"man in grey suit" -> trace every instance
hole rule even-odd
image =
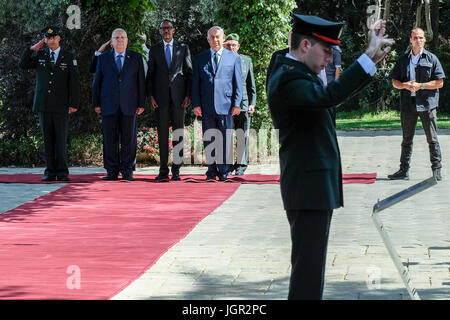
[[[245,55],[240,54],[241,60],[243,93],[240,114],[233,117],[236,134],[238,138],[237,157],[236,162],[230,172],[235,171],[235,175],[243,176],[247,167],[248,155],[248,141],[250,125],[250,117],[253,113],[255,109],[256,99],[256,88],[252,61],[250,57]],[[237,53],[240,47],[239,38],[239,34],[233,33],[227,36],[224,45],[227,49]],[[244,145],[242,145],[240,136],[244,135]]]
[[[180,154],[174,155],[172,167],[172,180],[180,180],[179,172],[183,156],[182,154],[183,148],[175,148],[179,143],[183,144],[183,136],[185,113],[185,109],[190,103],[190,98],[192,75],[192,65],[189,47],[185,44],[173,39],[175,29],[172,22],[168,20],[164,20],[160,25],[159,31],[163,39],[162,41],[151,47],[148,64],[147,80],[147,96],[149,97],[151,105],[155,110],[156,119],[160,152],[160,167],[159,174],[156,178],[157,181],[168,181],[169,168],[168,167],[169,143],[169,128],[171,125],[174,132],[173,141],[174,150],[181,149]]]

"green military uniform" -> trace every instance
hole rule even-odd
[[[248,141],[250,125],[250,117],[248,110],[249,105],[256,105],[256,88],[252,62],[251,57],[240,54],[241,60],[243,87],[243,97],[241,105],[241,111],[239,115],[233,117],[235,130],[241,129],[245,132],[244,146],[244,150],[240,150],[243,148],[238,148],[238,157],[241,156],[241,159],[238,158],[234,168],[236,170],[236,174],[242,175],[247,167],[248,151]]]
[[[50,54],[50,48],[42,49],[36,52],[28,48],[23,52],[18,66],[23,69],[36,69],[36,83],[33,107],[33,111],[38,112],[39,116],[41,129],[44,139],[46,166],[45,175],[52,178],[68,178],[67,150],[68,112],[70,106],[78,110],[79,102],[79,79],[77,63],[73,55],[69,52],[61,49],[54,65],[51,63]]]
[[[352,64],[339,79],[325,86],[314,71],[304,63],[297,61],[294,56],[277,55],[268,83],[268,103],[275,128],[279,130],[280,183],[282,199],[291,230],[292,251],[291,258],[292,270],[290,280],[288,299],[322,299],[328,238],[333,209],[343,206],[343,194],[341,160],[334,120],[334,107],[357,92],[370,81],[370,76],[358,61]],[[316,42],[321,41],[321,45],[326,44],[331,50],[331,45],[339,43],[339,36],[343,24],[335,23],[313,16],[294,15],[293,34],[298,35],[301,43],[301,36],[314,38]],[[310,48],[318,44],[309,40]],[[315,62],[320,64],[323,58],[319,57]],[[313,56],[308,56],[308,62],[312,63]]]

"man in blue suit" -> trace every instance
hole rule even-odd
[[[232,162],[232,138],[233,116],[240,114],[242,97],[242,77],[241,60],[239,55],[223,47],[225,37],[224,30],[216,25],[208,30],[207,38],[210,48],[196,56],[194,60],[192,87],[192,103],[195,115],[202,117],[202,123],[205,151],[207,159],[208,169],[206,175],[206,180],[215,180],[217,175],[220,181],[225,181]],[[209,158],[208,147],[213,141],[215,146]]]
[[[112,50],[104,53],[99,56],[95,75],[92,87],[93,101],[96,113],[102,115],[103,139],[103,154],[104,166],[108,173],[102,180],[118,180],[118,173],[122,173],[122,179],[132,181],[136,155],[136,116],[144,112],[145,98],[145,78],[142,58],[140,54],[127,49],[128,40],[126,32],[119,28],[113,31],[111,40]]]

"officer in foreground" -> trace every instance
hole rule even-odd
[[[332,59],[332,46],[341,44],[339,40],[343,24],[328,21],[318,17],[294,14],[292,29],[289,33],[289,53],[277,56],[268,84],[268,102],[274,124],[279,131],[280,147],[280,165],[281,169],[280,182],[282,199],[291,230],[292,250],[291,258],[292,268],[288,299],[321,299],[323,293],[325,266],[329,230],[333,210],[343,206],[343,196],[341,163],[333,116],[333,108],[361,90],[369,83],[376,70],[375,64],[384,58],[394,41],[385,36],[385,21],[380,20],[371,26],[369,33],[369,43],[365,52],[339,78],[325,87],[317,76]]]
[[[46,167],[42,181],[69,181],[69,174],[67,156],[67,141],[69,114],[77,111],[79,104],[79,78],[77,62],[72,54],[60,47],[61,33],[56,27],[49,27],[42,30],[44,38],[34,45],[25,49],[19,62],[19,67],[23,69],[36,69],[36,84],[33,107],[33,111],[38,112],[40,125],[43,136],[45,153]],[[42,47],[46,44],[47,48]]]

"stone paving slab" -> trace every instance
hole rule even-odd
[[[278,185],[241,185],[234,195],[202,221],[183,239],[162,256],[157,263],[112,299],[202,299],[210,300],[223,299],[286,299],[290,273],[290,241],[289,228],[282,204]],[[344,208],[335,210],[330,232],[324,299],[377,300],[402,300],[410,298],[392,261],[371,219],[372,208],[376,202],[430,177],[431,173],[425,136],[418,129],[415,141],[409,181],[388,181],[385,176],[398,170],[401,138],[400,131],[338,132],[344,173],[366,173],[377,172],[378,178],[375,184],[344,184]],[[440,130],[439,135],[443,157],[443,182],[418,195],[381,212],[380,216],[422,299],[450,299],[450,170],[447,165],[450,154],[450,131]],[[59,185],[0,185],[0,212],[6,211],[21,203],[33,199],[53,190]],[[246,173],[279,174],[278,164],[251,165]],[[41,173],[44,169],[0,168],[0,173]],[[86,173],[105,172],[103,168],[71,168],[71,173]],[[182,167],[182,174],[203,174],[207,169],[198,167]],[[148,174],[158,174],[158,167],[138,168],[137,173]]]

